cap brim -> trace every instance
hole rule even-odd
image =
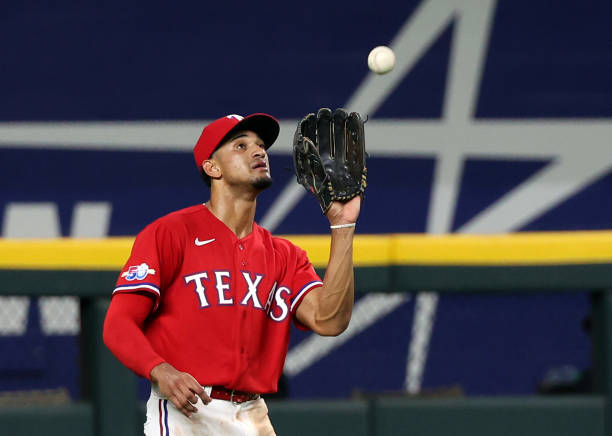
[[[239,131],[249,130],[254,132],[263,140],[266,150],[277,140],[280,130],[279,122],[272,116],[262,113],[257,113],[245,117],[228,132],[220,142],[217,147],[227,141],[231,135]]]

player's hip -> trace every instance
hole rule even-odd
[[[146,436],[202,436],[206,435],[241,436],[271,436],[275,433],[268,416],[268,410],[264,400],[260,397],[239,403],[226,400],[214,399],[206,406],[199,400],[195,405],[198,411],[189,418],[184,415],[167,399],[162,396],[156,386],[153,383],[150,397],[147,403],[147,418],[144,428]],[[206,392],[210,394],[210,387],[205,387]]]

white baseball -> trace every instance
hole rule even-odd
[[[393,51],[389,47],[385,46],[378,46],[371,50],[368,56],[368,66],[370,70],[377,74],[385,74],[391,71],[395,64],[395,55]]]

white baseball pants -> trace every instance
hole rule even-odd
[[[198,411],[188,418],[184,415],[168,400],[162,397],[155,385],[153,384],[150,397],[147,403],[147,417],[144,427],[145,436],[276,436],[269,418],[267,406],[262,398],[238,404],[229,401],[213,399],[208,405],[204,405],[199,398],[195,405]],[[211,388],[206,389],[208,394]]]

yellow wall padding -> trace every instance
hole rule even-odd
[[[577,231],[573,232],[530,232],[494,235],[442,235],[406,234],[356,235],[355,240],[354,257],[356,266],[415,265],[540,265],[612,263],[612,231]],[[128,258],[133,241],[131,237],[111,237],[102,239],[0,239],[0,269],[54,269],[119,270]],[[289,235],[285,237],[307,251],[311,262],[318,267],[324,267],[328,261],[330,235]]]

